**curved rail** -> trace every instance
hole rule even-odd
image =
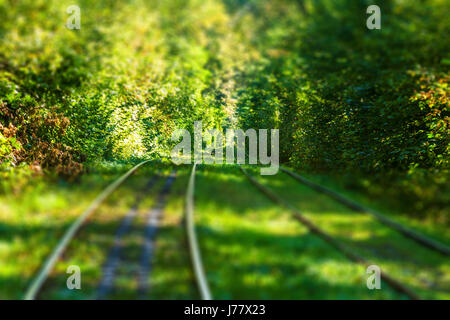
[[[194,226],[194,199],[195,179],[195,175],[196,167],[197,163],[194,163],[190,177],[186,194],[186,203],[185,207],[186,223],[187,234],[190,253],[192,265],[194,270],[196,280],[199,291],[203,300],[211,300],[213,299],[209,288],[203,265]]]
[[[310,230],[346,256],[349,260],[367,267],[371,264],[364,258],[355,253],[348,247],[320,229],[302,214],[292,205],[259,183],[256,179],[249,175],[247,171],[240,166],[240,169],[247,178],[259,191],[265,195],[275,203],[289,210],[293,213],[294,218],[298,220]],[[421,299],[415,292],[401,284],[401,283],[385,273],[381,273],[381,278],[387,282],[392,288],[399,292],[404,294],[410,298],[416,300]]]
[[[450,255],[450,247],[437,241],[420,234],[390,219],[378,212],[368,208],[366,208],[351,200],[329,189],[311,181],[281,166],[280,169],[291,177],[317,191],[327,195],[355,211],[369,214],[385,225],[399,232],[405,236],[428,248],[448,256]]]
[[[72,239],[77,232],[87,219],[110,194],[114,191],[133,173],[140,167],[151,160],[147,160],[138,164],[107,187],[75,221],[65,233],[52,253],[47,259],[35,278],[33,279],[24,296],[24,300],[31,300],[35,299],[39,291],[46,280],[57,261],[65,250]]]

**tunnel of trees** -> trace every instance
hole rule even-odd
[[[81,11],[81,29],[73,30],[66,28],[67,8],[73,1],[23,0],[0,0],[0,175],[2,192],[20,193],[21,188],[34,178],[75,180],[88,172],[89,165],[101,161],[166,158],[173,144],[170,138],[175,127],[193,130],[193,122],[199,120],[208,128],[280,128],[280,159],[283,164],[299,171],[322,174],[341,182],[348,188],[361,189],[369,194],[387,197],[392,204],[419,218],[426,217],[448,224],[449,184],[449,100],[450,2],[443,0],[380,1],[358,0],[286,0],[264,1],[243,0],[107,1],[78,1]],[[366,7],[375,3],[381,7],[381,29],[368,30]]]

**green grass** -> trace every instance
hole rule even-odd
[[[151,285],[150,293],[148,298],[153,299],[200,299],[195,286],[189,254],[184,221],[184,201],[190,170],[190,166],[186,167],[178,167],[177,172],[177,179],[172,187],[172,190],[167,200],[167,204],[156,239],[156,248],[153,271],[150,277]]]
[[[64,298],[71,299],[91,299],[96,297],[96,290],[102,274],[102,267],[106,260],[110,249],[112,249],[116,231],[123,219],[135,202],[135,198],[138,192],[144,187],[144,183],[151,178],[153,172],[148,170],[144,174],[141,172],[136,176],[132,177],[111,196],[94,214],[70,244],[64,255],[64,259],[57,264],[43,291],[41,298],[58,299]],[[76,265],[80,266],[82,274],[82,290],[67,290],[66,283],[67,275],[65,271],[69,265]],[[135,246],[135,235],[133,234],[124,238],[124,253]],[[127,296],[127,287],[123,286],[124,296]]]
[[[313,174],[302,172],[302,175],[315,182],[332,189],[333,190],[370,208],[375,209],[402,224],[418,231],[423,234],[433,238],[443,243],[450,243],[450,230],[447,225],[438,223],[435,218],[425,216],[420,218],[412,216],[407,211],[396,209],[390,197],[371,197],[364,192],[363,190],[346,187],[345,182],[341,179],[328,175]]]
[[[0,276],[0,299],[21,298],[26,287],[31,278],[40,266],[43,260],[57,243],[62,234],[76,218],[108,183],[117,177],[117,173],[101,173],[95,172],[89,175],[85,175],[78,184],[68,184],[61,181],[51,183],[38,179],[30,181],[28,186],[18,195],[12,194],[2,195],[0,199],[1,212],[0,227]]]
[[[294,205],[307,217],[325,231],[350,247],[386,272],[417,292],[422,298],[437,299],[450,299],[450,264],[448,259],[442,255],[425,248],[406,238],[396,231],[385,226],[369,215],[352,211],[325,195],[316,192],[291,178],[286,174],[281,173],[275,176],[260,176],[258,180]],[[439,238],[444,238],[442,234]]]

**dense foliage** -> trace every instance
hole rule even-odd
[[[163,1],[78,1],[81,11],[81,30],[66,29],[67,9],[72,1],[24,0],[0,0],[0,164],[3,178],[13,174],[10,168],[27,165],[35,171],[50,169],[68,177],[76,176],[83,171],[82,162],[106,159],[126,159],[163,156],[171,147],[171,132],[177,127],[192,128],[193,120],[201,120],[210,127],[280,128],[281,160],[297,168],[322,171],[348,178],[354,187],[367,187],[372,194],[391,194],[415,213],[426,211],[445,220],[448,203],[449,159],[449,87],[450,45],[446,35],[450,32],[449,2],[444,0],[378,1],[382,14],[382,30],[367,30],[366,25],[368,0],[288,0],[266,1],[219,0]]]
[[[68,1],[21,1],[19,5],[14,1],[1,1],[0,6],[2,16],[0,64],[0,99],[1,113],[0,160],[3,166],[14,166],[23,162],[46,168],[54,168],[68,176],[77,175],[82,161],[106,158],[130,158],[164,154],[168,149],[172,130],[176,127],[192,127],[194,120],[203,120],[205,125],[221,126],[226,118],[226,85],[237,56],[241,59],[246,55],[228,30],[230,17],[226,15],[224,6],[218,1],[174,1],[161,3],[157,1],[108,1],[97,4],[87,1],[81,2],[81,30],[68,30],[66,26]]]
[[[265,55],[245,72],[238,104],[242,123],[247,127],[280,127],[282,158],[297,167],[338,173],[349,172],[350,184],[357,188],[371,183],[356,176],[370,177],[378,187],[370,185],[369,192],[387,195],[391,190],[402,204],[409,202],[414,213],[426,211],[446,219],[448,206],[449,150],[449,61],[450,43],[443,35],[450,32],[450,21],[447,15],[450,8],[448,1],[387,1],[380,3],[382,14],[382,30],[370,30],[366,28],[366,8],[372,1],[343,0],[339,1],[322,1],[286,2],[282,5],[260,6],[261,16],[272,17],[257,30],[265,39],[260,46]]]

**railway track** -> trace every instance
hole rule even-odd
[[[307,227],[309,231],[315,234],[321,238],[343,254],[351,261],[355,263],[360,264],[366,267],[372,264],[361,256],[357,254],[350,248],[327,233],[317,226],[292,205],[270,190],[261,184],[254,178],[243,168],[240,166],[240,170],[255,187],[268,198],[275,203],[291,212],[294,218]],[[384,272],[381,275],[382,279],[398,292],[407,296],[411,299],[418,300],[420,299],[419,295],[409,288],[400,283],[400,282]]]
[[[423,235],[396,222],[376,211],[365,207],[319,184],[312,182],[301,176],[281,166],[281,170],[297,181],[320,193],[324,194],[336,201],[357,212],[368,214],[380,222],[385,226],[399,233],[405,237],[416,242],[419,245],[428,250],[436,252],[445,256],[449,256],[450,248],[444,244]],[[292,213],[294,218],[304,225],[312,232],[330,244],[336,249],[345,255],[349,260],[368,267],[371,263],[362,256],[355,253],[352,248],[334,238],[315,225],[312,221],[307,218],[293,205],[260,183],[243,168],[239,167],[241,171],[252,184],[263,194],[273,202],[286,209]],[[403,285],[396,279],[382,272],[382,278],[395,290],[406,295],[412,299],[420,299],[419,295],[411,289]]]
[[[162,189],[159,193],[156,205],[148,213],[146,219],[146,223],[144,239],[140,262],[140,267],[138,275],[138,294],[143,300],[149,290],[149,275],[151,274],[152,262],[156,246],[155,243],[157,231],[163,214],[164,207],[166,206],[167,196],[170,194],[171,188],[176,178],[175,169],[167,178]]]
[[[107,187],[75,221],[65,233],[55,248],[43,264],[41,268],[31,282],[24,296],[24,300],[33,300],[38,297],[56,264],[78,232],[99,206],[129,177],[139,168],[151,160],[147,160],[138,164]],[[164,185],[157,195],[156,204],[147,212],[144,236],[137,279],[138,286],[137,294],[144,299],[150,288],[149,279],[152,269],[152,262],[155,250],[155,243],[157,232],[167,199],[176,178],[176,173],[174,169],[171,174],[166,177]],[[146,185],[143,192],[137,196],[134,203],[117,228],[112,247],[109,251],[106,261],[102,269],[102,275],[97,288],[96,299],[106,299],[114,287],[117,270],[122,262],[123,244],[124,237],[131,233],[133,220],[137,217],[137,207],[145,194],[152,189],[161,178],[160,174],[155,174]],[[187,189],[185,213],[186,217],[186,229],[189,251],[191,257],[193,272],[199,285],[199,291],[202,298],[208,300],[212,299],[203,269],[196,236],[193,215],[193,205],[195,170],[196,166],[194,164]]]

